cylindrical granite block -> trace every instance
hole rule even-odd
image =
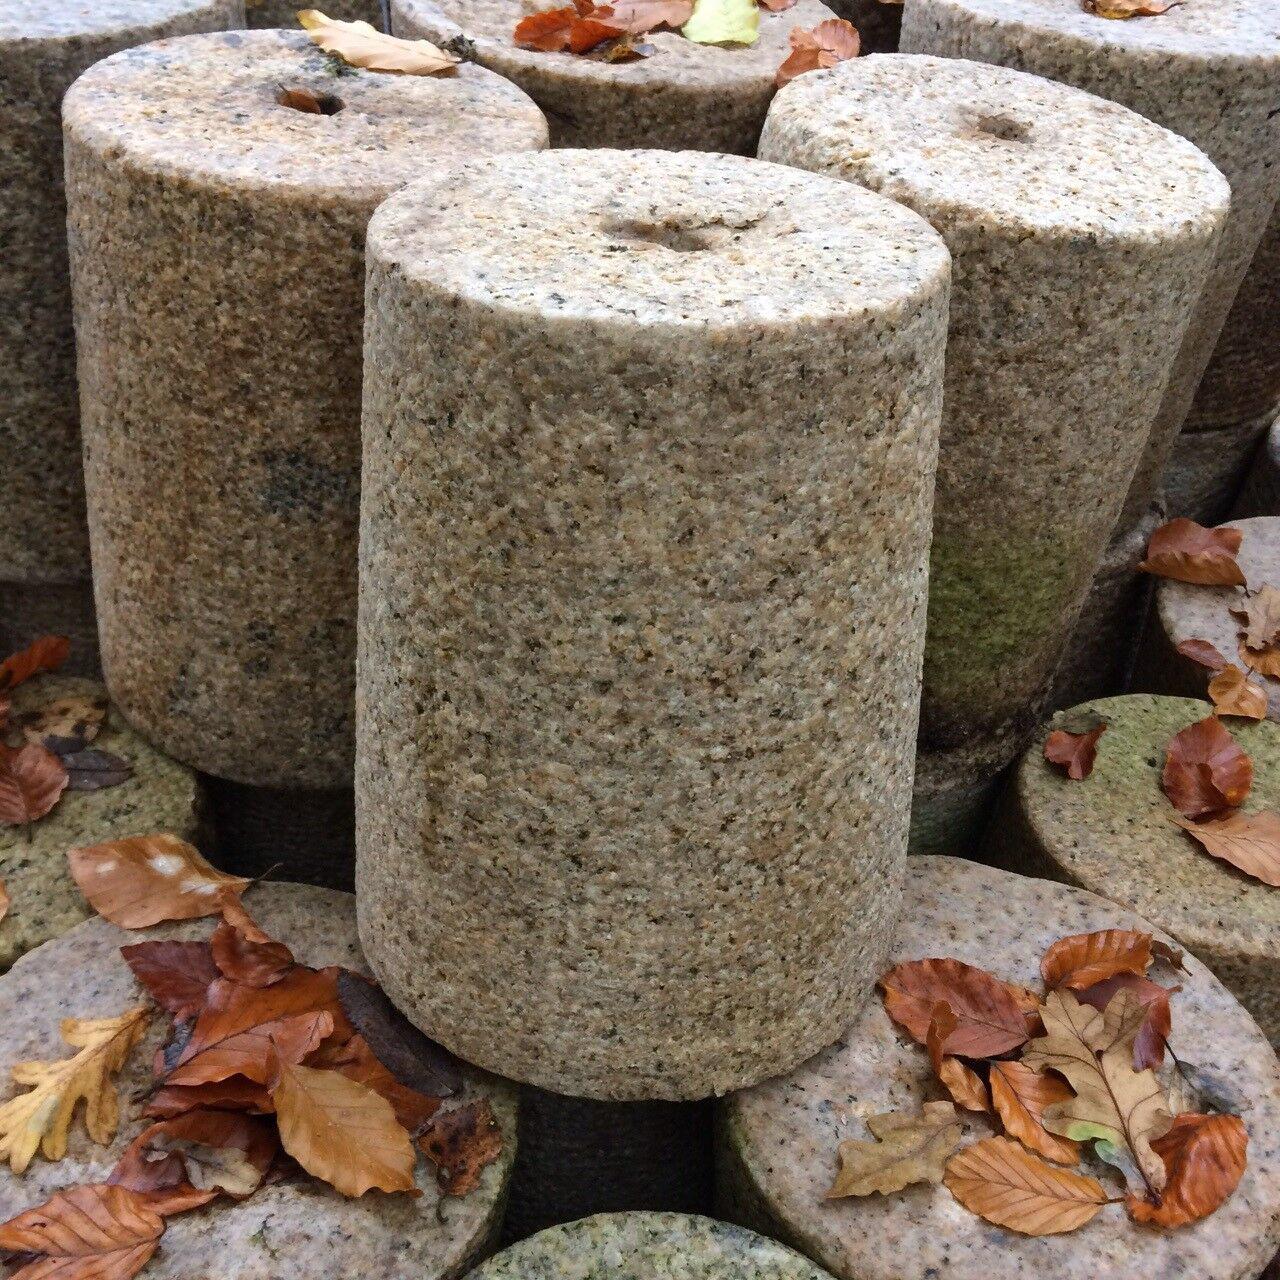
[[[235,27],[243,24],[243,0],[100,0],[77,4],[66,0],[5,0],[0,7],[0,352],[0,440],[4,443],[3,499],[0,503],[0,637],[25,630],[30,604],[13,598],[44,587],[55,588],[39,606],[52,624],[45,629],[62,635],[84,630],[83,602],[90,580],[89,545],[85,517],[72,314],[66,246],[61,102],[69,86],[86,68],[116,51],[165,36]],[[90,650],[77,644],[77,657],[86,658]]]
[[[908,0],[902,32],[902,50],[1001,64],[1071,84],[1118,102],[1190,140],[1210,158],[1231,184],[1231,204],[1213,268],[1182,342],[1144,453],[1135,473],[1118,527],[1136,524],[1159,490],[1169,453],[1280,192],[1280,11],[1274,0],[1223,0],[1174,6],[1154,19],[1110,20],[1086,12],[1079,0]],[[1118,340],[1124,348],[1144,327],[1141,310],[1134,307]],[[1176,347],[1175,336],[1157,329],[1148,335]]]
[[[1175,440],[1164,479],[1169,517],[1184,516],[1208,526],[1224,519],[1231,509],[1249,471],[1252,458],[1274,415],[1273,411],[1266,416],[1230,426],[1201,430],[1183,430]]]
[[[448,1280],[461,1275],[496,1242],[514,1154],[517,1111],[515,1091],[507,1084],[463,1067],[464,1089],[459,1101],[486,1097],[504,1137],[500,1156],[482,1172],[478,1188],[461,1198],[440,1195],[433,1165],[420,1158],[415,1171],[419,1197],[373,1193],[351,1200],[320,1181],[295,1173],[267,1180],[251,1197],[239,1202],[224,1197],[207,1207],[167,1218],[163,1246],[146,1267],[146,1280],[191,1280],[195,1277],[234,1277],[240,1280],[313,1280],[376,1276],[380,1280]],[[61,1019],[114,1017],[145,998],[119,952],[120,946],[153,939],[201,940],[212,935],[213,921],[199,920],[127,932],[97,918],[22,958],[0,981],[0,1016],[6,1029],[0,1064],[6,1080],[15,1062],[66,1058],[68,1050],[58,1033]],[[77,1120],[64,1159],[52,1163],[37,1156],[21,1179],[0,1170],[0,1220],[39,1204],[60,1189],[104,1181],[130,1141],[150,1122],[140,1116],[152,1089],[153,1052],[164,1043],[170,1020],[158,1014],[117,1078],[124,1108],[119,1132],[107,1148],[92,1143]],[[338,965],[366,973],[358,947],[353,899],[348,895],[301,885],[268,882],[251,889],[245,903],[260,926],[291,949],[299,962],[316,967]]]
[[[67,674],[97,678],[101,675],[96,619],[91,581],[87,580],[68,584],[0,582],[0,654],[17,653],[44,635],[64,635],[70,641],[70,654],[60,670]]]
[[[1205,279],[1230,194],[1220,174],[1191,144],[1114,103],[1010,69],[950,59],[887,54],[845,63],[825,74],[801,76],[778,94],[762,135],[761,156],[859,183],[902,202],[929,220],[948,242],[955,265],[932,545],[920,741],[925,752],[1004,743],[997,767],[1014,758],[1038,721],[1039,709],[1144,445],[1178,341]]]
[[[363,943],[393,1000],[429,1033],[472,1062],[556,1092],[598,1098],[698,1099],[777,1072],[832,1040],[864,1001],[896,916],[907,830],[949,271],[944,244],[915,213],[853,186],[742,158],[692,152],[552,152],[464,166],[389,199],[371,223],[364,435],[357,785],[357,882]]]
[[[1274,1045],[1280,1046],[1280,892],[1213,856],[1171,820],[1172,806],[1159,785],[1166,747],[1176,733],[1208,714],[1207,703],[1196,699],[1133,694],[1084,704],[1071,714],[1107,720],[1093,770],[1085,784],[1071,780],[1043,759],[1043,736],[1059,725],[1057,716],[1020,762],[984,841],[983,858],[1022,873],[1062,881],[1100,894],[1145,917],[1200,957],[1245,1006]],[[1253,762],[1253,785],[1243,807],[1246,812],[1280,809],[1280,726],[1266,720],[1252,724],[1235,718],[1227,722],[1231,735]],[[1182,1058],[1184,1016],[1175,1018],[1175,1047]],[[1223,1049],[1215,1061],[1230,1061]]]
[[[1001,736],[941,751],[920,750],[916,756],[909,843],[909,854],[967,855],[975,846],[988,817],[1008,761],[1008,745]]]
[[[131,722],[169,753],[208,774],[256,786],[319,789],[349,786],[352,768],[364,233],[370,214],[389,192],[460,153],[498,153],[545,145],[545,122],[528,97],[493,74],[468,64],[449,76],[399,76],[351,70],[338,77],[304,32],[238,32],[161,42],[101,62],[74,85],[65,106],[69,201],[88,497],[104,670],[113,697]],[[281,104],[282,90],[312,90],[333,113],[316,115]]]
[[[851,22],[859,32],[861,54],[898,52],[903,10],[903,5],[893,0],[832,0],[830,7],[841,17]]]
[[[893,1023],[876,999],[840,1042],[788,1075],[732,1096],[721,1104],[717,1140],[718,1211],[796,1247],[842,1280],[1082,1280],[1255,1280],[1280,1245],[1280,1063],[1251,1017],[1205,965],[1188,956],[1173,1003],[1172,1046],[1182,1061],[1203,1067],[1242,1101],[1249,1140],[1247,1167],[1233,1195],[1211,1217],[1179,1230],[1154,1230],[1135,1223],[1117,1203],[1076,1233],[1032,1237],[994,1226],[959,1205],[945,1185],[920,1183],[893,1194],[828,1200],[841,1140],[868,1138],[864,1117],[896,1111],[913,1112],[942,1095],[927,1054]],[[1060,937],[1114,927],[1154,931],[1152,924],[1092,893],[951,858],[911,859],[903,917],[890,962],[948,956],[1040,991],[1040,955]],[[1078,1171],[1101,1180],[1111,1196],[1124,1192],[1113,1169],[1086,1153]],[[965,1111],[969,1142],[993,1133],[986,1117]]]
[[[819,0],[800,0],[781,12],[760,11],[759,40],[752,46],[699,44],[669,30],[650,32],[643,39],[656,50],[652,56],[625,62],[608,62],[571,54],[527,50],[516,46],[512,35],[518,21],[541,6],[522,0],[393,0],[393,29],[399,37],[424,38],[440,43],[460,40],[471,58],[520,85],[546,113],[555,147],[688,149],[753,155],[775,85],[776,71],[790,51],[790,33],[836,16]]]
[[[1253,456],[1251,469],[1233,508],[1233,516],[1239,518],[1267,516],[1280,516],[1280,419],[1276,419],[1266,432]]]

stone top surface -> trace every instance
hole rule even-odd
[[[381,1280],[428,1280],[457,1274],[485,1241],[499,1212],[514,1153],[515,1101],[510,1087],[491,1078],[469,1075],[464,1097],[480,1091],[490,1099],[505,1136],[503,1155],[483,1172],[481,1186],[468,1197],[440,1200],[430,1162],[418,1159],[419,1199],[373,1191],[355,1201],[310,1178],[292,1178],[266,1185],[240,1204],[222,1200],[204,1209],[170,1218],[160,1251],[146,1268],[147,1280],[190,1280],[194,1277],[233,1276],[238,1280],[313,1280],[375,1275]],[[0,981],[0,1023],[6,1028],[0,1054],[0,1087],[9,1098],[8,1068],[18,1061],[62,1058],[70,1052],[57,1033],[62,1017],[112,1017],[145,999],[118,951],[120,946],[152,938],[202,939],[212,934],[212,920],[165,924],[150,930],[125,931],[96,918],[24,957]],[[170,1020],[158,1012],[144,1041],[135,1048],[119,1078],[124,1106],[120,1133],[108,1148],[91,1143],[77,1119],[66,1158],[51,1164],[38,1154],[21,1179],[0,1165],[0,1221],[58,1191],[80,1183],[104,1181],[127,1144],[146,1124],[135,1118],[152,1079],[149,1063]],[[301,884],[262,883],[249,890],[245,904],[266,931],[289,946],[299,961],[318,967],[335,964],[366,971],[358,947],[352,896]]]
[[[703,1217],[674,1213],[630,1212],[601,1214],[542,1231],[496,1255],[472,1273],[472,1280],[830,1280],[826,1273],[787,1247],[744,1228]]]
[[[868,1138],[863,1118],[941,1098],[925,1051],[896,1030],[877,998],[843,1040],[789,1075],[732,1096],[727,1103],[727,1140],[789,1238],[842,1280],[901,1280],[905,1275],[965,1280],[1122,1280],[1151,1277],[1226,1280],[1254,1280],[1280,1244],[1280,1062],[1248,1015],[1205,966],[1188,957],[1182,992],[1175,996],[1172,1044],[1181,1059],[1206,1069],[1225,1095],[1238,1100],[1249,1135],[1249,1165],[1233,1197],[1214,1215],[1191,1227],[1164,1232],[1141,1228],[1114,1204],[1074,1234],[1031,1238],[994,1227],[962,1207],[945,1187],[920,1184],[893,1195],[829,1201],[824,1198],[836,1168],[839,1141]],[[1090,893],[950,858],[918,856],[911,861],[904,912],[889,964],[929,957],[953,957],[1040,990],[1039,961],[1044,950],[1060,937],[1110,927],[1151,928],[1136,916]],[[965,1112],[973,1138],[990,1132],[983,1118]],[[1105,1165],[1089,1171],[1106,1180]]]
[[[1120,240],[1164,241],[1189,233],[1212,236],[1226,212],[1230,193],[1226,180],[1199,150],[1184,139],[1120,105],[1071,87],[1012,69],[951,58],[892,54],[853,59],[827,71],[800,76],[778,94],[771,107],[765,132],[773,147],[793,140],[810,158],[805,165],[869,186],[920,211],[933,222],[973,221],[1008,236],[1088,235]]]
[[[193,14],[212,7],[216,0],[5,0],[0,7],[0,40],[21,39],[63,39],[105,35],[153,26],[186,14]]]
[[[858,315],[909,311],[948,278],[949,256],[941,240],[921,218],[873,193],[797,170],[744,158],[693,152],[568,150],[459,165],[444,178],[416,184],[382,205],[370,226],[370,252],[427,288],[508,311],[615,324],[724,327],[832,322]]]
[[[306,192],[335,191],[370,204],[458,154],[491,154],[546,146],[547,130],[543,114],[521,90],[490,71],[466,62],[446,76],[406,76],[355,70],[335,76],[325,55],[301,31],[220,32],[170,39],[120,52],[92,67],[69,91],[64,106],[65,127],[81,141],[120,162],[198,182],[244,188],[284,188]],[[280,104],[281,89],[304,88],[342,104],[333,114],[314,114]]]

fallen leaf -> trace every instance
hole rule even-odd
[[[887,1013],[919,1043],[926,1044],[934,1009],[940,1003],[948,1003],[956,1018],[958,1027],[948,1038],[948,1052],[977,1060],[1006,1053],[1028,1040],[1027,1018],[1011,988],[985,971],[952,959],[928,959],[900,964],[880,978]]]
[[[1238,654],[1242,662],[1252,670],[1265,677],[1276,679],[1280,679],[1280,647],[1273,646],[1260,650],[1252,650],[1242,643],[1238,646]]]
[[[488,1099],[480,1099],[460,1107],[435,1113],[428,1129],[418,1140],[419,1147],[436,1166],[438,1184],[443,1194],[458,1197],[466,1196],[478,1187],[483,1169],[499,1157],[502,1147],[502,1134]]]
[[[390,1103],[398,1121],[412,1136],[418,1135],[441,1105],[441,1098],[423,1094],[405,1086],[377,1059],[363,1037],[356,1033],[342,1045],[322,1047],[306,1064],[315,1068],[334,1070],[372,1089]]]
[[[435,74],[452,70],[460,60],[457,55],[448,52],[425,40],[408,40],[386,35],[364,21],[347,22],[331,19],[314,8],[297,12],[297,20],[318,47],[352,66],[372,71],[414,75]]]
[[[143,1113],[148,1118],[171,1118],[200,1108],[209,1108],[248,1112],[252,1114],[269,1114],[275,1109],[268,1090],[263,1086],[239,1077],[233,1077],[216,1083],[194,1086],[164,1086],[153,1095]]]
[[[776,85],[781,88],[800,75],[813,70],[830,68],[843,61],[855,58],[860,50],[860,38],[856,28],[845,19],[827,19],[817,24],[811,29],[795,28],[789,33],[790,52],[779,67],[775,77]]]
[[[0,663],[0,691],[10,690],[35,675],[55,671],[65,663],[70,651],[70,641],[66,636],[46,635],[35,640],[31,645]]]
[[[1243,640],[1248,648],[1256,650],[1266,649],[1280,641],[1280,590],[1265,583],[1257,591],[1250,594],[1239,604],[1231,607],[1230,612],[1243,626]]]
[[[1183,2],[1183,0],[1082,0],[1082,8],[1087,12],[1103,18],[1124,20],[1139,17],[1159,16]]]
[[[958,1027],[957,1020],[949,1005],[944,1002],[935,1006],[926,1040],[926,1045],[935,1074],[946,1088],[956,1103],[967,1110],[985,1112],[990,1109],[986,1085],[975,1071],[957,1058],[946,1054],[948,1041]]]
[[[1234,1192],[1246,1168],[1248,1136],[1240,1116],[1188,1114],[1177,1117],[1168,1133],[1153,1143],[1153,1148],[1165,1163],[1168,1179],[1158,1202],[1130,1194],[1125,1202],[1135,1221],[1168,1228],[1185,1226],[1201,1220],[1216,1211]]]
[[[1090,776],[1096,760],[1098,741],[1108,726],[1103,721],[1087,732],[1075,733],[1060,729],[1052,731],[1047,737],[1043,749],[1044,758],[1049,762],[1063,767],[1068,778],[1082,781]]]
[[[61,1037],[79,1051],[72,1057],[55,1061],[30,1061],[16,1064],[10,1069],[14,1083],[30,1089],[0,1105],[0,1159],[7,1159],[15,1175],[25,1171],[39,1146],[45,1158],[54,1162],[65,1156],[70,1126],[77,1106],[83,1099],[85,1128],[93,1141],[103,1146],[114,1137],[119,1121],[119,1099],[110,1078],[122,1068],[129,1052],[146,1031],[150,1011],[144,1004],[112,1019],[63,1019]]]
[[[1050,1133],[1042,1124],[1043,1111],[1049,1106],[1066,1101],[1072,1096],[1072,1089],[1056,1076],[1031,1069],[1020,1061],[992,1062],[990,1073],[990,1087],[993,1106],[1008,1133],[1032,1150],[1053,1161],[1064,1164],[1076,1164],[1079,1159],[1079,1144]]]
[[[1168,744],[1161,782],[1164,792],[1176,809],[1186,817],[1194,819],[1216,815],[1227,809],[1238,807],[1248,795],[1253,779],[1253,764],[1218,718],[1209,716],[1181,730]]]
[[[63,754],[62,762],[68,773],[68,790],[85,792],[102,790],[126,783],[133,775],[133,767],[129,762],[114,754],[95,749]]]
[[[221,904],[221,913],[224,921],[242,934],[251,942],[269,943],[274,940],[260,928],[244,906],[242,898],[237,894],[223,896]]]
[[[178,1019],[194,1017],[203,1007],[210,987],[222,975],[214,962],[209,943],[156,940],[121,947],[121,954],[138,981],[157,1004]]]
[[[1266,718],[1268,710],[1268,698],[1265,690],[1250,680],[1245,672],[1233,664],[1229,664],[1208,683],[1208,693],[1217,716],[1233,715],[1256,721]]]
[[[76,696],[58,699],[35,711],[23,716],[20,723],[26,741],[41,746],[59,756],[85,750],[97,737],[107,717],[108,703],[106,697]]]
[[[267,987],[279,982],[297,967],[292,952],[284,944],[274,941],[252,941],[239,929],[223,920],[218,926],[209,944],[214,963],[225,977],[237,983],[252,987]]]
[[[697,44],[731,44],[752,45],[757,41],[760,17],[757,0],[695,0],[691,16],[681,29],[683,36]]]
[[[1076,990],[1088,988],[1119,973],[1144,974],[1152,963],[1152,939],[1150,934],[1126,929],[1110,929],[1066,937],[1052,944],[1046,951],[1041,962],[1041,974],[1047,990],[1063,987]]]
[[[602,44],[623,34],[626,27],[613,21],[611,7],[598,8],[588,3],[549,10],[527,16],[517,23],[513,38],[518,47],[539,51],[584,54]]]
[[[1136,1070],[1159,1067],[1163,1063],[1172,1020],[1170,996],[1181,988],[1166,988],[1145,977],[1129,973],[1120,973],[1089,988],[1075,992],[1081,1001],[1100,1011],[1104,1011],[1119,990],[1129,990],[1147,1010],[1147,1016],[1135,1038],[1133,1064]]]
[[[963,1136],[963,1123],[953,1104],[948,1102],[927,1102],[920,1113],[894,1112],[866,1117],[866,1124],[876,1141],[846,1140],[839,1144],[840,1169],[827,1195],[829,1199],[873,1194],[890,1194],[917,1182],[937,1183],[943,1180],[945,1161],[955,1151]]]
[[[1190,822],[1175,814],[1174,821],[1198,841],[1209,854],[1228,862],[1247,874],[1273,887],[1280,887],[1280,814],[1268,809],[1253,813],[1235,812],[1222,817],[1199,822]]]
[[[607,6],[610,11],[607,23],[631,34],[646,34],[663,27],[677,29],[688,21],[693,11],[693,0],[615,0]]]
[[[40,1206],[18,1214],[0,1226],[0,1250],[22,1255],[38,1255],[13,1274],[13,1280],[129,1280],[141,1271],[155,1251],[165,1228],[164,1220],[139,1196],[125,1187],[95,1184],[58,1192]]]
[[[946,1166],[943,1182],[961,1204],[984,1219],[1026,1235],[1039,1236],[1073,1231],[1091,1220],[1109,1199],[1103,1187],[1095,1179],[1051,1165],[1004,1136],[983,1139],[955,1155]]]
[[[67,770],[55,754],[38,745],[30,744],[14,749],[0,743],[0,825],[26,826],[45,816],[57,804],[69,784]]]
[[[11,904],[11,897],[4,882],[0,880],[0,921],[2,921],[9,911]]]
[[[1219,670],[1227,665],[1227,660],[1211,642],[1202,639],[1192,638],[1179,643],[1175,648],[1178,653],[1192,661],[1211,670]]]
[[[1154,575],[1199,585],[1245,585],[1246,579],[1236,559],[1242,540],[1242,532],[1234,527],[1207,528],[1189,519],[1179,517],[1157,528],[1148,543],[1146,559],[1139,564],[1139,569]]]
[[[193,846],[168,833],[111,841],[67,851],[71,874],[91,906],[108,921],[128,929],[142,929],[159,923],[220,914],[225,899],[238,896],[251,881],[223,873],[212,867]]]

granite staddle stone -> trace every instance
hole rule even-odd
[[[233,1277],[237,1280],[337,1280],[366,1276],[386,1280],[439,1280],[460,1275],[496,1241],[513,1155],[517,1113],[514,1089],[468,1068],[462,1098],[487,1096],[504,1135],[502,1156],[484,1170],[479,1188],[464,1198],[440,1198],[432,1164],[420,1157],[415,1174],[421,1197],[373,1192],[354,1200],[305,1175],[267,1183],[242,1203],[221,1199],[206,1208],[169,1218],[161,1248],[145,1269],[146,1280],[191,1280],[195,1277]],[[0,1070],[10,1097],[9,1066],[24,1060],[65,1058],[69,1052],[58,1031],[61,1019],[115,1016],[146,999],[119,953],[119,947],[153,938],[196,940],[212,935],[213,921],[201,920],[129,932],[96,918],[24,957],[0,981],[0,1014],[5,1030]],[[157,1012],[145,1039],[133,1050],[121,1075],[122,1122],[116,1139],[104,1148],[90,1142],[79,1119],[73,1124],[67,1157],[53,1164],[37,1156],[21,1179],[0,1168],[0,1221],[41,1202],[61,1189],[104,1181],[130,1141],[150,1122],[140,1116],[153,1079],[150,1062],[172,1020]],[[339,965],[367,973],[358,948],[353,900],[350,895],[302,885],[268,882],[251,889],[245,903],[264,930],[289,946],[300,962],[316,967]]]
[[[1212,271],[1182,342],[1146,450],[1134,474],[1119,527],[1132,526],[1157,494],[1175,436],[1186,418],[1197,387],[1280,192],[1280,6],[1273,0],[1223,0],[1178,5],[1154,19],[1110,20],[1085,12],[1079,0],[908,0],[902,31],[902,50],[1005,65],[1073,85],[1118,102],[1190,140],[1211,159],[1231,185],[1231,206]],[[1142,310],[1133,308],[1120,340],[1125,345],[1145,327]],[[1172,335],[1148,331],[1174,345]]]
[[[176,758],[217,777],[257,786],[319,789],[349,786],[352,765],[361,374],[365,227],[374,209],[389,193],[456,155],[509,152],[546,145],[545,120],[517,88],[475,65],[433,78],[333,70],[303,32],[262,31],[159,42],[101,62],[72,87],[65,108],[70,216],[89,508],[104,668],[112,696],[132,723]],[[311,114],[279,103],[282,89],[314,91],[332,114]]]
[[[133,766],[133,777],[117,786],[95,791],[66,791],[50,813],[27,829],[0,825],[0,878],[11,896],[11,906],[0,923],[0,970],[7,968],[25,953],[77,925],[93,913],[68,872],[66,850],[132,836],[168,832],[195,843],[203,836],[203,800],[194,772],[163,755],[127,726],[113,706],[92,748],[118,756]],[[66,697],[106,697],[106,689],[96,681],[58,675],[33,678],[11,691],[13,721]]]
[[[833,1040],[865,999],[897,914],[908,818],[950,262],[940,238],[913,212],[850,185],[731,155],[597,150],[472,162],[392,197],[370,224],[370,322],[367,330],[356,821],[362,941],[390,995],[410,1017],[469,1061],[559,1093],[610,1099],[698,1099],[777,1072]]]
[[[1280,516],[1280,418],[1271,424],[1254,455],[1251,470],[1236,501],[1233,513],[1234,517]]]
[[[4,457],[4,499],[0,504],[0,639],[25,631],[33,594],[51,588],[39,608],[53,619],[51,630],[65,635],[84,626],[83,614],[90,575],[88,534],[85,519],[72,314],[64,225],[66,220],[60,105],[69,86],[90,65],[119,50],[165,36],[237,27],[243,22],[243,0],[5,0],[0,6],[0,352],[0,436]],[[90,651],[81,643],[77,657],[87,658]]]
[[[66,636],[70,643],[69,657],[60,669],[66,674],[100,678],[101,670],[92,582],[86,580],[68,584],[0,582],[0,654],[8,655],[26,648],[40,637],[53,634]]]
[[[1210,713],[1206,702],[1188,698],[1133,694],[1086,703],[1070,712],[1073,717],[1100,716],[1108,721],[1091,777],[1077,784],[1043,759],[1042,738],[1027,749],[988,831],[983,857],[1013,869],[1062,881],[1096,892],[1144,916],[1203,959],[1250,1012],[1274,1044],[1280,1045],[1280,892],[1209,854],[1173,821],[1175,811],[1159,785],[1167,745],[1176,733]],[[1268,720],[1253,724],[1232,717],[1225,722],[1234,739],[1253,761],[1254,780],[1244,811],[1280,808],[1280,727]],[[1059,716],[1044,731],[1058,726]]]
[[[846,62],[829,73],[801,76],[777,95],[761,138],[761,157],[846,179],[901,201],[929,220],[946,240],[955,264],[934,520],[920,737],[925,751],[1004,743],[1002,766],[1017,754],[1029,734],[1147,438],[1174,352],[1204,282],[1230,194],[1221,176],[1193,145],[1112,102],[1006,68],[928,56],[882,55]]]
[[[463,38],[476,61],[515,82],[533,98],[548,116],[553,144],[558,147],[691,149],[753,155],[775,85],[775,73],[790,51],[789,35],[795,28],[809,28],[836,15],[818,0],[800,0],[783,12],[760,11],[759,38],[754,46],[698,44],[669,29],[646,34],[643,41],[656,49],[652,56],[627,62],[610,63],[568,53],[550,53],[519,48],[512,37],[517,22],[525,15],[556,6],[547,0],[393,0],[393,29],[398,36],[443,42]]]
[[[1224,427],[1182,431],[1175,441],[1164,480],[1169,516],[1186,516],[1208,526],[1223,520],[1232,509],[1248,474],[1253,456],[1276,414],[1273,408],[1261,417]]]
[[[717,1154],[720,1212],[797,1247],[842,1280],[899,1280],[938,1276],[958,1280],[1256,1280],[1280,1244],[1280,1063],[1249,1015],[1204,965],[1189,957],[1182,991],[1173,998],[1173,1045],[1182,1060],[1203,1067],[1233,1095],[1245,1099],[1244,1120],[1249,1133],[1248,1167],[1233,1196],[1214,1215],[1190,1227],[1162,1232],[1134,1224],[1120,1205],[1107,1206],[1092,1222],[1072,1234],[1028,1237],[991,1225],[961,1206],[944,1186],[922,1184],[885,1196],[827,1200],[841,1140],[866,1138],[865,1117],[897,1110],[911,1111],[942,1096],[923,1048],[906,1039],[875,1000],[841,1042],[784,1077],[732,1096],[721,1104]],[[1152,930],[1148,923],[1095,894],[950,858],[912,859],[904,913],[890,963],[950,956],[1040,990],[1039,963],[1042,951],[1062,936],[1114,927]],[[983,1118],[965,1112],[970,1141],[994,1131]],[[1108,1166],[1091,1162],[1087,1171],[1116,1187]]]

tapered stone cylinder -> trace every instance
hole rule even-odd
[[[973,788],[1014,757],[1034,727],[1040,706],[1145,442],[1176,347],[1205,278],[1230,195],[1221,175],[1192,145],[1114,103],[1016,71],[950,59],[885,54],[849,62],[821,76],[802,76],[778,94],[762,135],[761,157],[833,175],[886,194],[923,214],[947,240],[955,265],[930,573],[929,615],[920,734],[921,751],[962,755],[964,786]]]
[[[299,10],[310,6],[302,0],[245,0],[248,25],[253,28],[294,28],[298,26],[296,15]],[[363,20],[381,30],[383,25],[381,0],[325,0],[321,7],[326,16],[343,21]]]
[[[911,211],[849,185],[746,159],[693,153],[555,152],[466,165],[388,200],[371,224],[364,436],[357,786],[357,891],[365,949],[397,1005],[465,1059],[556,1092],[602,1098],[697,1098],[775,1073],[835,1038],[864,1001],[897,914],[908,814],[949,268],[942,240]]]
[[[901,49],[1004,65],[1074,85],[1123,104],[1195,143],[1217,166],[1231,185],[1231,206],[1212,271],[1177,356],[1144,456],[1135,472],[1120,525],[1135,524],[1159,490],[1169,454],[1280,192],[1280,7],[1271,0],[1231,0],[1175,6],[1155,19],[1111,20],[1085,12],[1079,0],[910,0],[905,9]],[[1143,328],[1143,312],[1134,308],[1124,335],[1125,344]]]
[[[116,51],[165,36],[239,26],[243,20],[243,0],[110,0],[106,3],[72,3],[68,0],[6,0],[0,7],[0,352],[0,439],[4,444],[4,494],[0,506],[0,649],[7,653],[21,645],[37,612],[50,631],[75,635],[78,669],[87,673],[97,666],[89,592],[90,570],[80,447],[72,313],[64,228],[66,218],[60,109],[65,91],[86,68]]]
[[[1188,517],[1207,525],[1218,523],[1230,512],[1244,484],[1260,442],[1273,421],[1274,410],[1266,415],[1229,426],[1198,430],[1184,430],[1176,437],[1164,478],[1169,515]]]
[[[776,71],[790,50],[790,33],[836,16],[819,0],[799,0],[777,14],[761,9],[758,41],[752,46],[699,44],[667,29],[645,35],[644,42],[654,48],[652,56],[624,62],[608,62],[572,54],[528,50],[517,47],[512,36],[517,22],[531,12],[555,6],[521,0],[393,0],[393,29],[398,36],[444,42],[460,40],[476,61],[515,82],[532,96],[548,117],[553,145],[567,147],[688,149],[753,155],[775,85]]]
[[[1280,516],[1280,420],[1273,422],[1260,442],[1252,462],[1250,473],[1235,503],[1233,514],[1237,517]]]

